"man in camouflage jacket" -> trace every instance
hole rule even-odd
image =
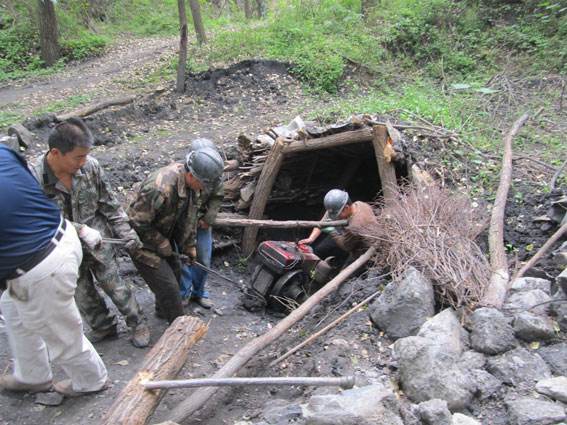
[[[181,269],[180,255],[187,256],[189,261],[197,259],[197,229],[199,214],[203,204],[203,193],[214,188],[223,172],[223,162],[220,156],[215,150],[205,148],[188,153],[185,164],[173,163],[150,174],[139,186],[127,210],[131,223],[143,242],[143,248],[138,250],[133,256],[134,262],[140,273],[156,296],[156,313],[171,322],[177,317],[184,314],[179,288],[179,281]]]
[[[102,243],[102,237],[116,237],[125,240],[127,249],[132,251],[141,246],[141,241],[129,224],[127,216],[114,195],[100,165],[94,158],[88,156],[92,143],[92,135],[82,120],[74,117],[56,126],[49,137],[49,151],[30,167],[32,172],[43,188],[45,193],[58,204],[65,217],[73,223],[82,241],[84,255],[77,284],[76,300],[82,314],[92,329],[89,339],[94,343],[107,337],[117,335],[116,319],[95,287],[93,276],[104,291],[108,295],[133,331],[132,344],[138,347],[146,347],[149,343],[150,334],[141,310],[131,290],[120,277],[114,249],[109,243]]]

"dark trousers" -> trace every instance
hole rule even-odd
[[[332,256],[336,257],[337,262],[335,263],[340,265],[344,264],[348,257],[349,253],[340,248],[334,240],[330,235],[323,234],[319,236],[315,242],[312,245],[314,252],[318,257],[324,260]]]
[[[180,269],[175,258],[171,257],[171,260],[161,259],[160,263],[158,268],[154,268],[138,261],[134,260],[134,264],[154,294],[156,301],[156,312],[164,316],[170,324],[178,317],[184,315],[183,307],[179,289],[179,275]]]

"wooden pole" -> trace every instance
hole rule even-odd
[[[353,388],[354,384],[354,376],[347,376],[345,377],[262,377],[246,378],[242,377],[232,378],[204,378],[180,380],[154,381],[143,382],[142,384],[147,390],[158,389],[187,388],[207,387],[214,386],[261,386],[265,385],[286,386],[298,385],[305,386],[339,386],[345,389]]]
[[[374,293],[353,307],[328,325],[321,329],[287,352],[270,363],[268,367],[273,367],[293,354],[316,339],[320,336],[328,331],[347,318],[355,312],[360,308],[368,303],[378,295],[382,293],[381,290]]]
[[[504,244],[504,229],[505,209],[507,197],[511,183],[512,171],[512,142],[513,138],[529,118],[529,114],[525,112],[513,125],[504,138],[504,152],[502,160],[502,166],[499,185],[497,190],[495,202],[492,211],[488,237],[491,271],[490,281],[484,296],[480,304],[497,308],[501,308],[505,300],[509,278],[508,264]]]
[[[180,94],[185,93],[185,77],[187,58],[188,30],[186,11],[185,0],[178,0],[178,9],[180,24],[180,40],[176,82],[176,92]]]
[[[216,227],[247,227],[270,228],[281,228],[285,229],[298,228],[311,228],[315,227],[319,228],[324,227],[340,227],[348,225],[348,220],[320,221],[290,220],[283,221],[269,220],[260,220],[240,218],[217,217],[215,221],[212,225]]]
[[[243,347],[218,371],[214,374],[213,378],[224,378],[233,376],[241,368],[257,353],[268,346],[301,319],[307,315],[311,309],[315,306],[323,299],[333,292],[349,277],[357,270],[369,261],[375,253],[375,248],[371,247],[361,256],[355,261],[343,270],[333,279],[329,282],[281,321],[266,333],[252,340]],[[189,397],[178,405],[173,411],[169,419],[175,422],[181,422],[188,418],[205,404],[209,398],[213,396],[217,389],[214,387],[208,387],[197,390]]]
[[[280,137],[275,142],[267,157],[257,184],[254,197],[250,208],[249,215],[249,219],[258,219],[262,218],[271,190],[281,166],[283,160],[285,143]],[[243,231],[242,246],[243,255],[249,255],[254,251],[256,243],[256,239],[258,231],[258,227],[248,227]]]
[[[180,316],[172,323],[151,350],[145,357],[144,364],[140,370],[130,381],[118,396],[103,419],[100,425],[145,425],[166,392],[165,390],[148,391],[141,385],[144,381],[168,379],[175,377],[186,362],[189,350],[207,331],[207,326],[199,319],[189,316]]]
[[[388,134],[387,127],[382,125],[377,125],[373,127],[373,134],[372,141],[374,148],[381,184],[385,205],[389,204],[394,199],[398,189],[394,164],[386,161],[384,154],[384,149],[386,146],[388,138]]]
[[[310,139],[303,141],[295,141],[290,143],[285,147],[284,152],[287,155],[296,153],[329,148],[351,144],[372,141],[372,130],[368,127],[363,127],[365,128],[322,137],[314,139]]]

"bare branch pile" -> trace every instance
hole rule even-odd
[[[466,197],[437,186],[422,188],[410,186],[393,199],[390,205],[377,211],[380,227],[365,229],[366,235],[375,241],[378,254],[375,260],[375,266],[390,268],[394,277],[398,278],[411,265],[423,273],[433,282],[439,302],[456,308],[464,306],[473,308],[481,299],[490,277],[490,265],[475,240],[484,226],[479,224],[479,217]]]

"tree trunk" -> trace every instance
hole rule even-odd
[[[266,14],[265,7],[263,0],[256,0],[257,14],[259,18],[263,18],[265,15]]]
[[[252,17],[252,11],[251,7],[250,0],[244,0],[244,10],[246,19],[251,19]]]
[[[179,57],[177,73],[176,88],[176,93],[184,93],[185,89],[185,76],[187,57],[187,20],[185,4],[185,0],[178,0],[178,8],[180,24],[180,38]]]
[[[387,161],[384,155],[384,150],[387,144],[388,134],[386,126],[378,125],[373,128],[374,136],[373,143],[380,179],[383,195],[385,205],[389,205],[396,195],[398,188],[396,177],[395,168],[392,163]]]
[[[198,42],[200,44],[206,43],[206,35],[202,19],[200,7],[199,0],[189,0],[189,3],[192,15],[195,30]]]
[[[60,58],[60,48],[58,42],[58,27],[54,4],[52,0],[38,0],[39,26],[41,58],[47,66],[51,66]]]

